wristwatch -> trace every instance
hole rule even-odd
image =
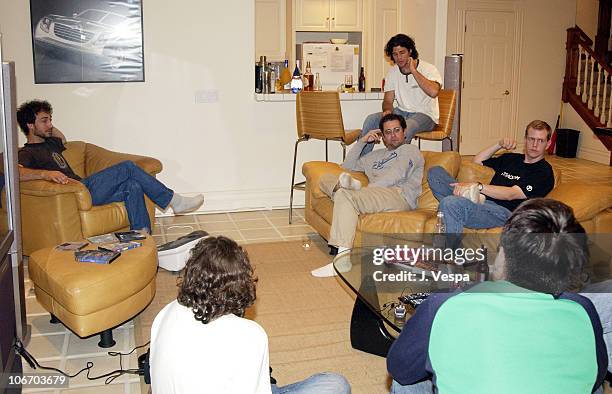
[[[482,183],[480,182],[477,183],[479,192],[482,192],[484,187]]]

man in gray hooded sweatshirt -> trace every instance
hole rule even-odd
[[[359,214],[409,210],[416,208],[417,200],[422,190],[421,186],[424,164],[423,156],[416,146],[405,143],[404,136],[406,125],[404,117],[394,114],[388,114],[382,118],[379,125],[380,129],[372,130],[355,143],[349,152],[342,166],[345,170],[364,172],[370,182],[363,189],[360,182],[344,172],[339,177],[329,174],[322,177],[320,181],[320,189],[334,200],[333,216],[329,244],[338,248],[338,253],[352,248]],[[386,148],[375,150],[359,158],[359,156],[365,144],[382,140]],[[311,272],[313,276],[323,277],[336,275],[332,265],[328,264]]]

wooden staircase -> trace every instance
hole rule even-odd
[[[593,41],[577,26],[567,30],[566,51],[567,49],[565,75],[563,85],[562,98],[563,102],[569,103],[602,142],[608,151],[612,152],[612,68],[608,65],[603,57],[596,54],[592,47]],[[609,160],[612,167],[612,153]]]

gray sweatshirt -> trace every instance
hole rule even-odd
[[[416,209],[418,196],[422,193],[421,181],[423,176],[424,162],[422,154],[416,146],[409,144],[403,144],[394,150],[382,149],[374,150],[364,156],[358,157],[366,144],[358,139],[354,144],[341,167],[351,171],[364,172],[369,179],[369,186],[386,187],[399,187],[403,196],[412,209]]]

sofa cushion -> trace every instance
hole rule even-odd
[[[422,153],[425,160],[422,183],[422,192],[417,201],[417,207],[420,209],[436,210],[438,206],[438,202],[433,195],[429,186],[427,175],[430,168],[436,166],[440,166],[446,170],[453,177],[457,176],[457,175],[461,161],[460,155],[456,152],[435,152],[423,151]]]
[[[65,144],[66,150],[61,154],[63,155],[74,172],[82,178],[86,178],[85,163],[85,155],[86,143],[82,141],[70,141]]]
[[[546,196],[559,201],[571,206],[578,221],[585,221],[591,219],[599,213],[612,205],[612,186],[575,183],[564,183],[556,187]]]

